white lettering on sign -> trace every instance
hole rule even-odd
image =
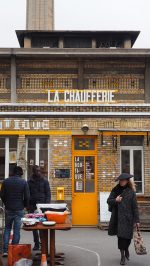
[[[115,90],[106,90],[108,91],[100,90],[59,90],[48,90],[48,102],[51,103],[92,103],[109,103],[114,102],[114,94]]]
[[[0,130],[31,130],[40,130],[38,129],[45,130],[49,130],[50,128],[50,122],[49,120],[45,120],[37,121],[38,120],[31,121],[27,119],[23,120],[15,119],[17,120],[11,120],[5,119],[0,121]]]

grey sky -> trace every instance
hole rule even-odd
[[[77,30],[75,29],[82,30],[140,30],[141,32],[140,36],[137,41],[135,47],[140,48],[150,48],[150,0],[55,0],[55,29],[59,30]],[[0,47],[18,47],[18,44],[15,32],[16,29],[25,29],[26,9],[26,0],[0,0]]]

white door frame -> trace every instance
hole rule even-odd
[[[144,194],[144,157],[143,146],[121,146],[120,149],[120,174],[121,172],[121,161],[122,163],[121,156],[121,151],[124,150],[129,150],[130,152],[130,173],[133,174],[134,172],[134,168],[133,155],[133,151],[136,150],[140,150],[142,153],[142,191],[141,193],[137,193],[137,194],[142,195]]]

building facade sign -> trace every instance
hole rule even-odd
[[[91,129],[99,130],[102,129],[114,129],[118,130],[118,129],[122,130],[127,129],[137,129],[137,130],[141,129],[149,130],[150,126],[150,122],[148,119],[147,121],[140,119],[119,119],[121,118],[115,119],[108,119],[104,118],[98,119],[93,119],[93,122],[89,119],[85,119],[81,121],[77,119],[78,120],[65,119],[67,120],[49,119],[43,119],[39,118],[35,119],[24,118],[26,119],[16,118],[8,118],[2,119],[1,117],[0,122],[0,131],[5,130],[15,130],[13,131],[24,130],[28,131],[31,130],[42,130],[42,131],[59,129],[70,130],[76,130],[81,129],[84,123],[88,124],[90,130]]]
[[[114,94],[115,90],[48,90],[48,102],[51,103],[82,103],[110,103],[114,102]]]
[[[5,120],[0,120],[0,130],[49,130],[50,128],[49,120],[32,120],[32,121],[28,119],[3,119]]]

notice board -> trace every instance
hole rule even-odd
[[[99,193],[100,203],[100,222],[109,222],[111,215],[112,214],[108,211],[108,207],[107,200],[110,194],[110,192],[101,192]]]
[[[70,169],[55,169],[55,178],[61,178],[59,179],[64,178],[70,178]]]

